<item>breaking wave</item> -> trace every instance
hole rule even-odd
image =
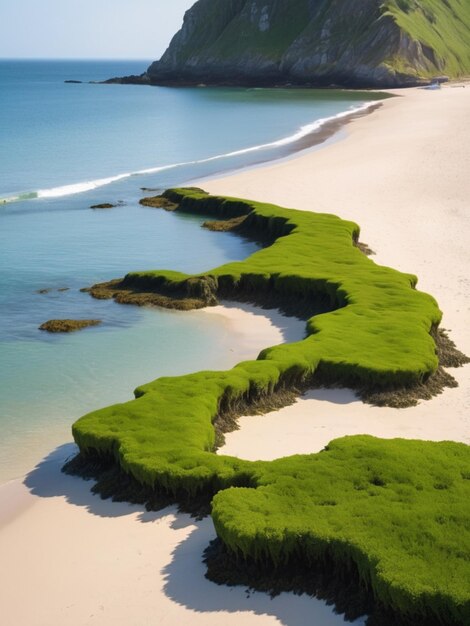
[[[157,173],[182,167],[204,164],[220,160],[232,158],[248,154],[287,146],[300,141],[306,137],[321,130],[324,125],[330,122],[363,112],[372,107],[377,106],[377,101],[371,101],[354,107],[330,117],[322,118],[301,127],[293,134],[278,140],[241,149],[197,160],[182,162],[149,168],[98,179],[29,192],[25,192],[0,198],[0,204],[16,202],[40,198],[57,198],[77,194],[96,189],[127,178]]]

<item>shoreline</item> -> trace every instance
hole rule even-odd
[[[278,150],[278,154],[274,156],[260,159],[248,165],[240,165],[233,168],[222,169],[209,177],[219,178],[227,176],[232,173],[252,169],[264,164],[280,161],[293,156],[302,151],[322,144],[331,139],[345,126],[354,120],[370,114],[380,107],[382,103],[391,97],[384,92],[377,90],[371,92],[377,95],[377,99],[367,101],[358,106],[326,118],[321,118],[307,124],[286,137],[263,144],[251,146],[230,152],[215,155],[192,162],[171,164],[147,168],[74,183],[68,183],[41,190],[9,193],[8,196],[0,197],[0,205],[5,205],[32,200],[65,197],[89,192],[132,177],[148,176],[161,171],[170,170],[186,165],[207,163],[228,158],[265,150]],[[302,132],[308,127],[315,127],[304,134]],[[378,97],[384,93],[384,98]]]
[[[141,626],[156,611],[167,611],[163,624],[190,623],[208,625],[220,623],[220,612],[226,610],[223,615],[224,623],[239,624],[239,611],[244,611],[243,618],[247,624],[304,624],[313,610],[317,612],[315,619],[320,626],[343,623],[341,616],[333,616],[331,609],[309,598],[295,598],[283,595],[284,608],[260,594],[254,594],[256,609],[241,589],[201,587],[199,581],[202,568],[194,569],[194,562],[200,560],[199,543],[191,541],[191,535],[199,533],[198,526],[183,515],[168,522],[174,513],[146,514],[136,508],[114,503],[103,503],[89,493],[89,484],[67,476],[67,485],[81,492],[81,502],[78,506],[74,499],[50,490],[47,498],[36,485],[35,507],[23,510],[1,540],[9,563],[20,561],[3,585],[11,595],[11,603],[20,602],[19,591],[13,591],[20,580],[32,586],[41,583],[35,590],[32,603],[38,617],[34,624],[79,623],[111,623]],[[366,152],[371,145],[371,135],[381,131],[391,141],[402,123],[402,114],[397,113],[391,123],[387,111],[399,108],[406,114],[406,98],[390,101],[374,116],[369,116],[350,125],[348,135],[344,141],[331,145],[320,151],[311,151],[281,164],[270,164],[227,178],[200,182],[208,191],[264,199],[277,198],[277,204],[330,212],[359,221],[365,232],[364,238],[377,253],[377,261],[417,273],[420,278],[420,287],[436,296],[447,320],[443,325],[450,328],[459,348],[469,353],[469,334],[465,324],[465,313],[469,306],[469,283],[459,283],[459,276],[451,271],[455,256],[450,242],[454,241],[460,252],[468,231],[468,224],[461,215],[458,229],[452,219],[450,232],[446,232],[446,216],[436,221],[441,247],[430,246],[429,241],[435,241],[425,221],[422,229],[416,230],[416,221],[405,220],[386,194],[388,180],[382,178],[383,184],[378,189],[367,170],[375,156],[376,166],[375,175],[393,166],[377,145],[374,153]],[[255,436],[243,423],[239,432],[227,435],[227,440],[238,434],[239,455],[248,452],[250,439],[254,444],[253,453],[258,455],[262,446],[275,458],[280,452],[290,454],[288,438],[296,445],[307,443],[310,451],[323,447],[322,439],[330,439],[328,427],[335,410],[336,428],[344,428],[344,419],[349,412],[354,428],[367,428],[367,421],[362,420],[365,406],[350,398],[344,398],[344,392],[337,390],[330,397],[307,399],[318,404],[306,407],[303,401],[293,406],[261,417],[266,420]],[[370,420],[369,428],[379,415],[383,417],[376,427],[382,432],[389,425],[391,436],[394,427],[405,431],[421,411],[418,422],[433,429],[438,437],[451,432],[450,421],[454,424],[455,438],[460,433],[468,433],[468,402],[470,395],[466,369],[452,370],[460,385],[459,389],[447,391],[440,397],[406,410],[390,410],[395,417],[391,420],[384,409],[377,409],[377,415]],[[99,595],[85,577],[95,574],[100,559],[94,559],[88,543],[96,541],[96,553],[107,555],[108,569],[102,567],[99,571],[109,576]],[[49,580],[42,580],[39,567],[33,572],[20,567],[33,554],[40,564],[49,548],[56,566]],[[414,141],[419,141],[421,135],[426,138],[433,119],[416,116],[426,101],[417,102],[411,116],[417,128],[404,127],[415,132]],[[142,559],[137,559],[126,550],[119,571],[113,569],[117,564],[113,551],[125,537],[135,540],[132,549],[141,551]],[[125,515],[130,524],[119,524],[122,534],[105,541],[113,519]],[[407,215],[417,199],[412,197],[413,187],[406,176],[407,187],[400,197],[406,199]],[[165,578],[153,600],[148,595],[156,590],[148,586],[150,573]],[[68,580],[62,582],[61,577],[67,556],[78,570]],[[180,554],[177,543],[181,543],[183,558],[177,567],[180,584],[175,592],[175,554]],[[87,596],[86,607],[74,603],[73,584],[81,585],[80,602]],[[357,171],[362,170],[363,184],[355,187],[345,184],[353,181],[346,174],[351,168],[353,179],[358,177]],[[140,583],[127,588],[127,600],[135,612],[131,612],[125,601],[124,582],[129,577]],[[270,423],[268,432],[266,426],[267,420],[280,417],[281,425],[274,436]],[[374,213],[374,207],[383,205],[392,213],[379,219]],[[41,535],[33,528],[42,521],[42,533],[47,528],[44,547],[38,546]],[[16,623],[31,626],[31,621],[18,619],[18,613],[8,613],[8,606],[5,613]],[[184,591],[184,585],[192,584],[197,569],[196,590],[193,594]],[[434,209],[438,210],[450,189],[447,185]],[[434,184],[421,201],[425,205],[433,197]],[[204,541],[211,536],[210,528],[203,524]],[[450,178],[453,187],[461,181],[458,173]],[[297,431],[291,427],[303,415],[303,423]],[[123,594],[118,598],[113,588],[113,579]],[[460,119],[453,122],[465,132],[465,123]],[[449,154],[455,154],[455,148],[460,142],[454,139]],[[59,596],[59,603],[52,602],[48,592]],[[384,116],[389,118],[389,125],[379,127]],[[211,598],[206,601],[200,597],[201,593],[211,593]],[[468,252],[462,259],[464,273],[468,260]],[[86,550],[88,563],[84,563],[80,550]],[[139,516],[150,523],[135,525]],[[27,612],[28,608],[17,603],[15,609]],[[188,570],[188,580],[182,583],[183,570]],[[445,276],[448,285],[439,284],[441,275]],[[360,201],[368,206],[360,215]],[[76,539],[79,531],[87,542]],[[433,169],[431,180],[441,173]],[[403,228],[405,222],[410,230],[410,237]],[[253,425],[259,418],[248,417]],[[100,506],[103,514],[97,516],[96,511]],[[158,524],[160,530],[149,528],[154,524]],[[61,559],[60,549],[68,551]],[[449,128],[449,140],[455,138]],[[357,411],[350,415],[353,403]],[[155,554],[155,542],[161,546]],[[131,574],[128,567],[131,562],[134,567]],[[287,204],[277,196],[286,197]],[[220,593],[223,600],[214,599]],[[415,171],[417,178],[424,173]],[[430,249],[435,258],[429,259]],[[443,141],[444,134],[440,133],[439,140]],[[282,412],[293,410],[288,416]],[[465,146],[464,138],[457,137]],[[394,257],[396,263],[386,260]],[[68,533],[61,529],[64,523]],[[462,187],[462,208],[464,191]]]
[[[221,338],[225,336],[230,339],[223,344],[228,343],[224,367],[229,368],[246,359],[256,358],[259,352],[268,345],[274,345],[288,341],[295,341],[303,337],[306,323],[295,318],[285,316],[273,309],[268,310],[248,304],[223,301],[220,305],[192,311],[184,312],[185,316],[190,316],[195,320],[207,319],[212,320],[219,326]],[[62,424],[56,425],[50,436],[50,443],[47,442],[47,437],[43,437],[35,446],[28,445],[28,452],[17,466],[23,467],[25,472],[41,461],[51,448],[73,440],[70,430],[72,419],[67,429],[68,438],[64,440],[63,435],[65,428]],[[16,475],[0,471],[0,488],[11,481],[24,479],[24,473]],[[134,388],[130,386],[127,391],[128,395],[120,401],[132,400]],[[153,380],[154,376],[150,370],[148,375],[149,380]],[[206,363],[206,367],[210,369],[211,365]]]
[[[198,522],[171,506],[160,512],[148,512],[141,506],[102,500],[90,493],[90,482],[63,474],[58,470],[70,451],[58,449],[32,470],[26,479],[28,488],[22,485],[18,497],[27,490],[27,503],[8,524],[0,525],[0,544],[4,566],[0,581],[4,599],[2,611],[5,621],[20,626],[109,626],[151,626],[157,618],[162,626],[192,625],[197,626],[219,626],[222,618],[225,626],[239,626],[241,618],[247,626],[288,624],[301,626],[311,620],[322,626],[341,626],[345,622],[325,602],[288,593],[273,599],[267,594],[247,592],[244,587],[220,587],[206,579],[202,553],[215,536],[210,517]],[[358,620],[357,626],[363,626],[363,620]]]
[[[361,237],[375,252],[374,261],[419,276],[418,289],[434,295],[444,315],[442,325],[464,353],[470,354],[470,330],[467,322],[470,309],[470,282],[467,277],[470,258],[466,243],[470,238],[470,220],[465,208],[467,203],[465,164],[468,160],[465,143],[470,125],[470,83],[461,83],[467,87],[459,89],[455,83],[435,92],[417,89],[392,91],[404,97],[385,101],[375,115],[354,121],[345,140],[328,145],[320,151],[312,150],[282,164],[272,164],[225,178],[197,182],[211,193],[232,195],[279,203],[302,209],[336,214],[343,218],[357,221],[362,227]],[[244,458],[270,460],[281,454],[305,453],[309,450],[318,451],[332,439],[345,435],[366,433],[387,438],[451,439],[469,444],[470,385],[467,366],[452,371],[460,386],[455,389],[447,389],[438,397],[414,407],[400,410],[363,405],[350,390],[315,390],[298,399],[297,404],[264,416],[248,416],[240,418],[238,431],[226,435],[226,445],[218,452]],[[270,438],[263,437],[269,422]],[[440,114],[448,109],[446,118]]]
[[[395,204],[390,195],[398,172],[389,172],[381,184],[376,174],[396,158],[407,156],[407,162],[412,160],[405,149],[406,141],[412,134],[411,120],[421,113],[423,99],[459,93],[461,86],[466,89],[452,114],[463,114],[470,97],[470,81],[448,85],[436,92],[413,88],[389,90],[390,94],[397,97],[384,100],[376,114],[357,119],[349,125],[347,135],[317,151],[313,148],[284,159],[247,168],[241,172],[233,172],[228,176],[212,176],[200,179],[192,179],[191,183],[215,195],[236,195],[258,201],[275,202],[301,210],[330,213],[358,222],[361,226],[361,237],[375,252],[374,261],[391,266],[406,272],[417,273],[419,281],[418,289],[431,293],[439,301],[439,289],[433,291],[431,277],[436,276],[426,266],[424,253],[417,254],[422,242],[413,236],[413,245],[408,247],[411,237],[404,237],[409,229],[402,229],[403,221],[396,225],[392,236],[380,232],[381,218],[386,219],[386,225],[393,224],[394,216],[388,212]],[[465,159],[464,137],[456,137],[452,143],[461,146],[456,152],[457,169],[446,187],[438,190],[439,194],[435,194],[433,186],[440,187],[453,168],[451,164],[447,171],[431,170],[425,180],[419,175],[433,163],[407,170],[404,164],[398,164],[397,171],[407,173],[406,184],[415,179],[419,186],[414,194],[412,187],[396,186],[400,200],[405,207],[413,201],[419,190],[421,212],[425,201],[429,199],[434,210],[440,201],[447,200],[452,218],[465,217],[463,210],[466,197],[465,188],[459,189],[456,184],[463,181]],[[438,117],[442,110],[436,105],[433,120],[429,120],[431,110],[424,112],[428,119],[422,120],[416,133],[419,139],[425,139],[426,126],[437,126],[425,146],[433,146],[432,156],[437,157],[440,147],[439,140],[450,139],[451,121],[458,128],[457,119]],[[387,145],[381,145],[376,134],[383,125],[384,115],[393,122],[384,129],[385,141],[394,140],[394,153],[387,155]],[[344,177],[351,186],[351,193],[330,184],[336,170],[344,170]],[[410,118],[402,127],[398,136],[393,138],[392,124],[397,127],[398,108]],[[381,164],[360,176],[361,171],[376,161],[374,150],[367,151],[371,147],[380,152]],[[386,208],[374,214],[369,206],[379,198]],[[470,330],[465,340],[457,345],[464,351],[470,351]],[[441,232],[437,229],[426,233],[436,241],[440,241]],[[370,199],[369,177],[373,185],[374,198]],[[465,326],[462,321],[449,329],[454,333],[456,328]],[[413,266],[413,257],[417,259],[422,271]],[[356,160],[359,156],[368,162],[365,166]],[[411,99],[415,102],[414,112],[409,106]],[[301,187],[300,192],[292,193],[299,183]],[[448,149],[445,155],[453,154],[454,150]],[[308,187],[316,185],[309,195]],[[463,224],[468,229],[468,217]],[[444,245],[451,236],[444,238]],[[321,180],[326,174],[329,180]],[[468,260],[468,252],[462,259]],[[426,231],[432,227],[425,224]],[[449,306],[447,313],[455,307]]]

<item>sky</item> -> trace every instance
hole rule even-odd
[[[77,58],[142,59],[151,60],[158,59],[166,48],[171,38],[181,26],[184,13],[196,0],[0,0],[0,58]]]

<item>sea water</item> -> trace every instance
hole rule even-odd
[[[91,84],[113,76],[143,72],[147,62],[0,61],[0,433],[0,482],[22,474],[35,459],[70,437],[70,426],[79,415],[108,404],[131,399],[134,387],[162,375],[175,375],[204,368],[227,368],[233,341],[222,317],[117,305],[112,301],[96,301],[79,289],[136,270],[167,268],[194,273],[250,255],[257,246],[229,233],[214,233],[201,228],[202,219],[143,207],[138,202],[143,195],[209,175],[283,156],[300,140],[327,120],[371,105],[377,95],[336,91],[262,89],[168,88]],[[51,335],[37,329],[45,320],[62,319],[102,319],[102,325],[69,335]],[[90,205],[103,202],[119,204],[111,210],[91,210]],[[64,80],[85,81],[71,84]]]

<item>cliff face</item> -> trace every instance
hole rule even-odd
[[[149,67],[143,79],[153,83],[271,84],[275,83],[322,84],[338,83],[343,85],[388,87],[406,84],[416,84],[433,75],[445,73],[454,76],[470,74],[470,0],[199,0],[185,15],[183,27],[175,36],[162,58]]]

